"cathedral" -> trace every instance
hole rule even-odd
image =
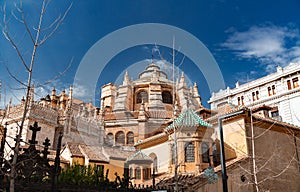
[[[140,73],[137,80],[130,81],[127,71],[125,74],[123,84],[118,86],[111,83],[104,85],[101,92],[101,105],[100,112],[104,118],[105,134],[105,142],[109,145],[126,145],[131,146],[140,139],[144,139],[163,132],[164,128],[170,123],[175,116],[189,108],[196,109],[202,108],[201,100],[196,83],[193,87],[188,87],[183,73],[178,83],[170,80],[165,72],[161,71],[159,66],[153,63],[146,67],[146,69]]]
[[[220,134],[219,129],[220,119],[223,124],[226,167],[228,168],[228,181],[233,191],[253,191],[256,186],[262,189],[286,189],[290,191],[300,191],[299,178],[300,128],[289,123],[288,118],[284,119],[287,123],[274,116],[274,110],[281,109],[280,105],[274,106],[268,102],[288,98],[290,102],[299,99],[298,71],[292,73],[293,86],[289,85],[290,79],[285,82],[284,75],[280,69],[276,74],[266,77],[272,80],[271,84],[260,85],[258,93],[265,93],[258,97],[254,96],[255,101],[253,106],[249,107],[246,99],[241,99],[255,92],[251,89],[243,93],[245,86],[237,85],[237,90],[242,92],[235,95],[228,89],[212,96],[210,100],[213,109],[203,108],[197,85],[188,86],[183,72],[179,80],[173,81],[155,63],[151,63],[138,76],[137,80],[132,80],[126,71],[121,86],[111,83],[101,86],[101,107],[96,107],[90,102],[84,102],[73,97],[73,87],[58,93],[54,87],[52,92],[38,101],[34,100],[34,87],[30,89],[28,109],[23,127],[21,148],[29,144],[30,137],[30,126],[37,122],[41,129],[36,137],[37,145],[41,145],[46,138],[50,139],[51,149],[56,149],[59,135],[63,134],[61,157],[62,161],[69,165],[75,164],[96,166],[110,171],[108,176],[111,181],[115,178],[115,172],[122,176],[127,170],[133,184],[142,184],[174,187],[176,185],[188,191],[220,191],[222,187],[222,179],[223,169],[220,165]],[[15,145],[14,139],[19,129],[25,103],[23,98],[20,104],[14,106],[9,104],[5,112],[1,112],[3,119],[2,126],[7,128],[5,152],[8,159],[12,152],[10,147]],[[286,92],[280,94],[280,85],[287,85]],[[275,88],[271,87],[276,79]],[[257,181],[253,181],[254,176],[258,177]]]

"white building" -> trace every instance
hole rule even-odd
[[[217,93],[213,93],[212,96],[208,102],[211,106],[211,109],[214,110],[218,109],[228,103],[232,104],[237,106],[244,105],[251,108],[259,106],[264,104],[273,107],[270,116],[286,122],[300,126],[300,89],[299,85],[300,73],[300,63],[292,63],[283,68],[279,66],[276,72],[266,76],[250,82],[240,85],[238,81],[236,84],[236,87],[231,89],[228,86],[226,90],[221,90]]]

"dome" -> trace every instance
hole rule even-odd
[[[147,66],[145,70],[139,74],[139,79],[152,79],[150,78],[156,76],[158,78],[163,78],[168,79],[167,74],[165,72],[161,71],[159,66],[153,63],[151,63],[151,64]]]

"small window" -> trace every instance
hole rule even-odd
[[[289,80],[288,79],[287,84],[288,90],[291,90],[292,86],[291,88],[291,81]]]
[[[272,85],[272,94],[275,95],[276,93],[275,89],[275,85]]]
[[[142,103],[142,101],[145,103],[149,102],[148,101],[148,93],[146,91],[142,91],[138,93],[137,96],[136,103]]]
[[[271,117],[278,117],[279,115],[279,111],[278,110],[276,111],[272,111],[271,113]]]
[[[112,146],[114,143],[114,135],[112,133],[108,133],[106,136],[106,144],[110,146]]]
[[[213,150],[213,163],[215,167],[219,165],[220,163],[220,155],[218,154],[216,144],[214,144],[212,148]]]
[[[271,87],[268,87],[268,96],[269,96],[273,95],[271,93]]]
[[[293,84],[293,88],[298,88],[299,86],[298,77],[292,79]]]
[[[132,132],[128,132],[127,135],[127,144],[134,144],[134,133]]]
[[[135,179],[140,180],[141,178],[141,170],[138,166],[135,170]]]
[[[207,163],[211,162],[210,161],[209,156],[209,146],[207,142],[203,142],[201,146],[202,158],[202,162]]]
[[[240,101],[240,97],[238,97],[238,106],[240,106],[241,105]]]
[[[123,145],[125,144],[125,135],[123,131],[119,131],[118,133],[117,131],[115,138],[116,136],[116,144]]]
[[[132,178],[133,176],[133,172],[132,168],[129,168],[129,177]]]
[[[259,91],[254,91],[256,92],[252,92],[252,100],[254,101],[259,100]]]
[[[256,100],[255,93],[256,92],[252,92],[252,100],[255,101]]]
[[[163,91],[162,93],[162,97],[163,103],[172,104],[173,103],[172,100],[172,94],[168,91]]]
[[[172,158],[171,156],[172,160],[172,164],[175,164],[176,159],[176,155],[175,144],[173,144],[171,145],[171,149],[172,155],[171,153]]]
[[[154,157],[153,163],[153,167],[154,171],[158,172],[156,171],[158,171],[157,164],[158,166],[157,157]]]
[[[143,171],[143,177],[146,181],[147,180],[150,178],[151,170],[150,168],[144,168]]]
[[[241,96],[241,104],[244,105],[244,96]]]
[[[194,150],[194,144],[191,142],[190,142],[186,144],[185,149],[185,162],[193,162],[195,161]]]
[[[104,165],[97,165],[96,170],[97,168],[97,173],[103,174],[104,172]]]

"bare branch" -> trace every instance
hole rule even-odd
[[[25,84],[21,81],[13,74],[12,74],[9,69],[5,64],[6,69],[11,77],[16,81],[22,85],[26,87],[28,85]]]
[[[15,19],[16,20],[20,22],[21,23],[23,23],[22,19],[21,19],[17,16],[15,14],[13,10],[11,12],[12,15]]]
[[[34,43],[34,39],[32,34],[28,26],[25,18],[25,14],[21,3],[20,9],[19,7],[22,17],[22,23],[23,23],[30,38],[32,42],[33,43]]]
[[[260,184],[271,178],[275,178],[278,177],[286,171],[288,170],[286,169],[289,169],[294,160],[294,158],[292,158],[291,159],[284,169],[281,170],[281,171],[274,175],[267,177],[264,179],[258,182],[258,184]],[[293,156],[294,157],[295,157],[295,152]]]
[[[69,70],[72,65],[74,57],[73,59],[73,56],[69,64],[64,70],[63,72],[59,72],[59,75],[58,75],[51,79],[47,81],[42,84],[39,84],[35,87],[40,87],[51,83],[56,80],[60,78]]]
[[[20,57],[21,62],[28,72],[29,70],[29,68],[26,63],[24,58],[15,42],[14,41],[11,37],[8,31],[7,26],[6,15],[6,11],[4,7],[4,16],[3,21],[4,19],[4,25],[2,29],[2,31],[6,39],[11,43],[13,47],[16,51],[18,55],[19,59]]]
[[[54,27],[53,26],[59,22],[61,18],[61,15],[59,15],[49,26],[42,29],[41,30],[41,31],[45,31],[50,29]]]
[[[63,15],[57,22],[55,20],[56,24],[53,30],[41,40],[38,44],[38,45],[42,45],[46,41],[55,33],[62,24],[66,16],[70,10],[73,4],[72,2],[69,7],[67,9]]]
[[[272,125],[267,128],[269,129],[264,130],[262,133],[257,136],[255,136],[255,139],[257,139],[263,135],[271,129],[275,124],[275,123],[274,121]]]

